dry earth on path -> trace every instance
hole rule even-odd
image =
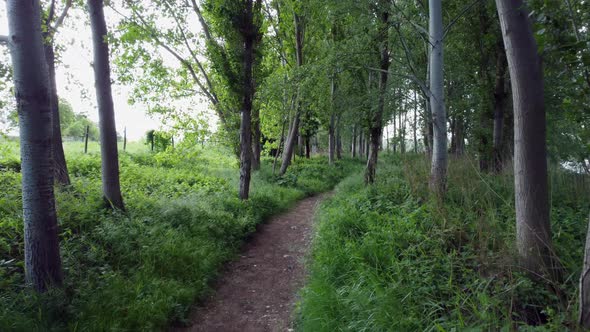
[[[192,326],[185,328],[174,328],[170,331],[253,332],[264,331],[287,331],[291,329],[293,312],[297,291],[303,284],[305,275],[304,259],[311,243],[313,218],[316,206],[327,196],[325,194],[302,200],[286,213],[274,217],[267,223],[260,226],[258,230],[244,246],[238,259],[227,264],[217,282],[214,293],[199,306],[195,310],[191,316]]]

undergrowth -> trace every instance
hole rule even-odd
[[[301,331],[468,331],[515,330],[561,331],[575,328],[577,309],[577,282],[581,268],[588,213],[590,209],[590,178],[556,169],[551,172],[551,218],[555,248],[566,270],[565,282],[558,287],[565,299],[560,302],[546,284],[534,282],[515,267],[515,224],[512,174],[488,175],[479,173],[474,162],[466,158],[451,161],[447,196],[442,204],[430,198],[428,192],[428,161],[422,156],[399,157],[385,156],[378,168],[377,184],[366,187],[361,174],[351,176],[338,185],[334,196],[323,203],[318,215],[316,234],[309,265],[310,275],[299,305],[297,329]],[[539,326],[528,326],[531,312],[539,313],[544,324]]]
[[[192,148],[158,153],[122,153],[120,157],[122,189],[127,210],[123,213],[104,210],[101,194],[99,154],[68,153],[68,164],[72,179],[72,187],[56,190],[62,256],[65,279],[64,287],[41,295],[35,294],[23,286],[23,235],[20,178],[17,155],[5,153],[0,157],[0,165],[13,165],[0,168],[0,331],[122,331],[156,330],[171,324],[183,324],[193,303],[207,293],[209,284],[223,263],[234,256],[244,238],[269,216],[284,210],[299,198],[332,188],[339,180],[358,168],[358,163],[343,160],[334,167],[325,167],[326,158],[297,161],[285,177],[275,177],[266,161],[261,171],[253,175],[250,200],[243,202],[237,198],[238,163],[229,151]],[[316,175],[322,175],[315,179],[307,178]]]

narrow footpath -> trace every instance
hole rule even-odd
[[[292,318],[297,292],[303,284],[305,275],[304,266],[304,258],[309,248],[312,236],[312,227],[314,212],[319,202],[326,198],[326,194],[304,199],[286,213],[275,217],[262,226],[244,246],[238,259],[227,264],[218,281],[211,297],[205,300],[202,305],[196,308],[191,317],[192,326],[182,329],[173,329],[173,331],[250,332],[273,331],[289,331],[292,327]]]

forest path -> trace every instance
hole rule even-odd
[[[305,275],[304,258],[310,246],[314,213],[317,206],[329,194],[323,194],[302,200],[285,213],[274,217],[261,227],[244,246],[238,259],[227,264],[216,283],[215,292],[198,307],[191,315],[192,326],[180,329],[176,328],[172,331],[203,331],[228,332],[289,331],[291,327],[291,317],[296,299],[296,292],[303,284]]]

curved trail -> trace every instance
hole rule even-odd
[[[267,223],[262,225],[249,242],[245,244],[238,259],[228,264],[216,284],[215,292],[200,306],[196,308],[191,317],[192,326],[172,331],[213,331],[229,332],[288,331],[291,327],[291,317],[296,299],[296,292],[302,286],[305,275],[303,260],[311,242],[313,217],[315,208],[326,196],[326,194],[304,199],[286,213],[274,217]]]

